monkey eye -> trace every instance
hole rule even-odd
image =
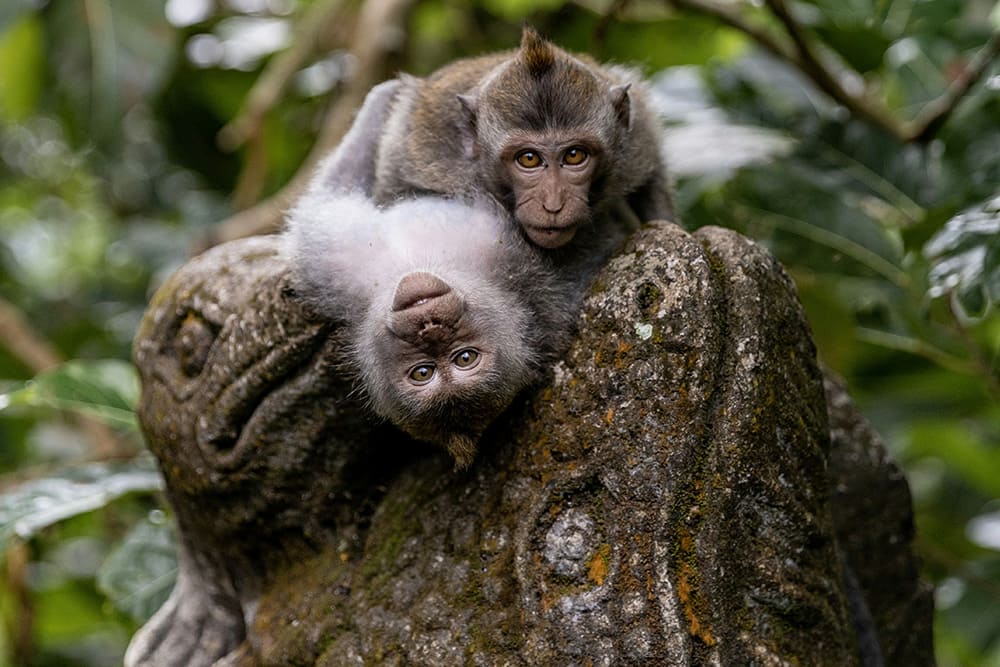
[[[515,161],[522,167],[529,169],[533,169],[541,166],[542,160],[539,154],[530,150],[526,150],[519,153],[515,156]]]
[[[470,348],[459,351],[452,359],[452,361],[455,366],[461,369],[469,369],[477,365],[480,358],[480,354],[477,350]]]
[[[421,364],[412,368],[408,374],[408,378],[413,384],[420,385],[426,384],[432,379],[435,372],[435,367],[431,364]]]
[[[577,166],[583,164],[588,159],[589,155],[588,151],[580,147],[573,147],[566,151],[563,156],[563,163],[572,166]]]

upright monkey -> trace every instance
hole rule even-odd
[[[606,224],[608,202],[625,197],[640,221],[674,218],[665,166],[660,154],[661,132],[656,115],[649,107],[640,78],[628,68],[600,65],[587,56],[572,55],[544,40],[535,30],[525,27],[519,50],[456,61],[423,80],[404,75],[379,143],[373,195],[378,203],[388,203],[406,194],[478,195],[485,192],[497,199],[518,222],[531,242],[547,250],[562,247],[571,241],[582,226]]]

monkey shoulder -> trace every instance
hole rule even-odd
[[[457,95],[469,93],[494,69],[510,58],[510,54],[502,53],[457,61],[438,70],[426,78],[405,76],[381,142],[376,172],[375,199],[381,202],[388,202],[406,194],[421,193],[454,194],[476,194],[480,189],[479,167],[476,160],[467,156],[458,137],[459,130],[467,121]]]

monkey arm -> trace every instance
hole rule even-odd
[[[373,187],[379,142],[401,83],[399,79],[392,79],[376,86],[369,92],[350,129],[331,156],[320,165],[318,178],[314,181],[325,190],[345,192],[358,191],[370,196]]]

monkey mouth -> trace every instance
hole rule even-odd
[[[558,248],[566,244],[572,240],[577,230],[577,226],[572,223],[568,225],[552,225],[548,226],[524,225],[524,230],[530,241],[536,245],[548,249],[553,249]]]

